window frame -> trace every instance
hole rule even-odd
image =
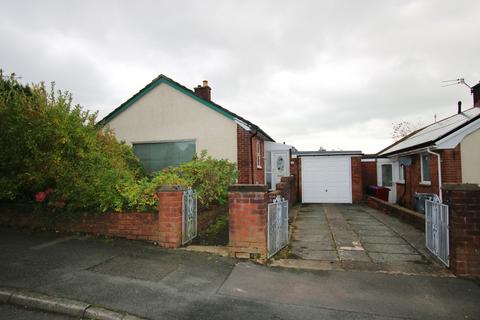
[[[131,145],[134,150],[136,144],[137,145],[158,144],[179,143],[185,142],[190,143],[192,143],[194,147],[194,151],[192,157],[194,157],[197,153],[197,140],[195,139],[180,139],[176,140],[174,139],[170,139],[168,140],[160,140],[140,141],[133,141],[132,140]],[[148,174],[152,174],[159,171],[156,171],[148,172],[147,168],[145,168]],[[135,154],[135,157],[136,155],[145,167],[145,165],[140,158]]]
[[[405,182],[405,165],[399,163],[398,166],[398,181],[396,182],[404,184]]]
[[[430,160],[430,155],[427,153],[421,153],[420,156],[420,184],[423,185],[431,185],[431,179]],[[429,166],[428,174],[429,172],[429,180],[425,180],[424,177],[424,156],[426,156],[428,157],[427,161],[427,165]]]
[[[261,149],[261,145],[260,141],[257,140],[256,143],[256,159],[257,169],[262,169],[262,164]]]

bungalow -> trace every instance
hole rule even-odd
[[[270,160],[271,149],[285,149],[284,145],[276,143],[271,137],[255,124],[211,101],[211,90],[207,81],[191,90],[164,75],[160,75],[101,120],[99,124],[113,129],[117,138],[131,144],[135,153],[144,165],[148,172],[153,172],[191,160],[195,153],[205,150],[214,158],[230,160],[237,163],[239,174],[238,183],[264,184],[267,180],[271,181],[272,177],[266,177],[266,159]],[[280,173],[269,170],[268,175]],[[285,158],[285,163],[289,164],[289,159]],[[284,154],[289,155],[287,150]]]
[[[447,183],[467,183],[480,184],[480,83],[472,88],[474,106],[468,110],[462,111],[460,101],[457,114],[431,124],[414,132],[384,149],[378,153],[376,162],[378,185],[386,186],[391,190],[389,201],[398,203],[410,208],[415,208],[415,193],[434,193],[442,200],[442,186]]]

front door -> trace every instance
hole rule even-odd
[[[378,159],[377,164],[377,185],[385,187],[390,190],[389,195],[388,201],[395,204],[396,198],[396,186],[394,182],[394,167],[393,163],[389,160],[385,159]]]
[[[284,151],[271,151],[271,161],[272,183],[272,188],[275,189],[276,184],[280,182],[282,177],[289,175],[289,153]]]

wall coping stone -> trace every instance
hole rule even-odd
[[[188,189],[187,187],[178,185],[163,185],[157,188],[157,192],[167,192],[180,191],[184,191]]]
[[[269,190],[268,189],[267,185],[253,184],[234,184],[229,186],[228,191],[231,192],[266,192]]]
[[[454,191],[480,191],[480,185],[476,184],[467,183],[463,184],[459,184],[447,183],[448,184],[443,184],[442,188],[443,190]]]

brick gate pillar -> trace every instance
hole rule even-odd
[[[167,248],[176,248],[181,246],[182,242],[182,210],[183,192],[187,189],[179,186],[161,186],[157,192],[159,201],[158,208],[159,242],[159,246]]]
[[[235,257],[242,258],[255,258],[264,260],[267,256],[267,218],[268,190],[266,185],[245,185],[237,184],[229,187],[229,236],[230,254]]]
[[[443,202],[449,206],[449,234],[450,256],[450,267],[456,275],[473,276],[480,277],[480,186],[473,184],[446,184],[442,187],[443,191]]]

